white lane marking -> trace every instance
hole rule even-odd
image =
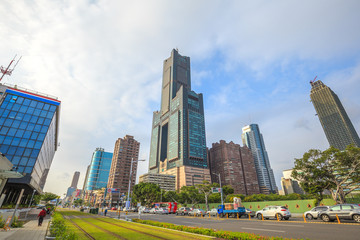
[[[246,228],[242,227],[242,229],[254,230],[263,231],[279,232],[280,232],[284,233],[286,231],[281,231],[275,230],[265,229],[251,228]]]
[[[304,225],[298,225],[284,224],[268,224],[265,223],[261,225],[266,225],[279,226],[283,226],[298,227],[304,227]]]

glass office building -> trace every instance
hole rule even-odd
[[[89,170],[88,177],[87,175],[85,190],[90,191],[99,189],[104,188],[107,186],[109,175],[112,159],[113,155],[114,154],[109,152],[105,152],[103,148],[96,148],[92,156],[92,158]]]
[[[338,96],[328,87],[321,81],[319,80],[314,82],[310,82],[311,86],[311,92],[310,97],[320,121],[328,141],[330,145],[338,149],[343,150],[350,144],[354,144],[355,146],[360,147],[360,139]]]
[[[210,181],[210,172],[208,167],[204,115],[203,98],[202,93],[198,94],[191,90],[190,62],[190,58],[179,54],[177,50],[173,49],[169,58],[164,61],[161,102],[161,110],[153,113],[153,119],[150,150],[149,169],[149,173],[160,173],[176,176],[176,190],[184,186],[202,183],[205,180]]]
[[[14,202],[18,195],[21,189],[25,189],[23,201],[26,201],[27,197],[35,190],[39,193],[42,192],[54,155],[58,145],[58,130],[60,106],[60,101],[55,97],[6,84],[0,84],[0,152],[4,154],[12,163],[18,172],[22,173],[25,177],[18,179],[9,179],[5,187],[3,192],[6,196],[4,203]]]
[[[243,144],[251,150],[254,160],[257,176],[261,193],[267,194],[272,193],[277,193],[278,191],[275,180],[273,171],[270,164],[267,152],[265,146],[262,134],[260,132],[259,126],[256,124],[251,124],[242,128],[243,133],[242,134],[242,138]]]

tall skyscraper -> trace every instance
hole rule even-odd
[[[103,148],[96,148],[92,155],[91,162],[87,176],[86,183],[84,191],[90,191],[99,189],[104,188],[106,188],[109,178],[110,170],[112,161],[113,153],[107,152],[105,152]]]
[[[360,148],[360,139],[347,114],[337,95],[328,87],[321,81],[319,80],[314,82],[310,82],[312,86],[310,96],[311,100],[314,106],[328,141],[330,145],[341,150],[345,149],[347,145],[352,144]]]
[[[0,150],[12,163],[17,170],[25,175],[23,178],[15,179],[9,179],[4,189],[6,196],[4,203],[12,203],[16,200],[20,193],[21,189],[25,189],[24,192],[25,196],[22,203],[31,200],[28,196],[32,194],[34,189],[38,193],[42,193],[53,158],[58,146],[58,137],[60,106],[60,101],[55,97],[15,86],[7,84],[0,84]]]
[[[115,145],[114,150],[110,172],[108,183],[108,188],[113,188],[120,189],[119,193],[111,194],[115,196],[111,196],[112,200],[116,202],[120,195],[126,195],[128,191],[129,187],[130,173],[131,163],[133,164],[131,177],[130,190],[132,189],[135,184],[136,178],[137,169],[140,144],[139,142],[135,140],[133,136],[126,135],[124,138],[120,138],[116,141]]]
[[[207,156],[203,100],[202,94],[198,94],[191,90],[190,65],[190,58],[179,54],[177,50],[173,49],[169,58],[164,61],[162,86],[161,105],[160,111],[154,112],[153,117],[150,152],[149,167],[149,173],[158,173],[172,175],[176,176],[176,189],[186,186],[200,183],[204,180],[210,181],[210,174],[207,161]]]
[[[80,172],[76,171],[73,176],[72,182],[70,187],[77,188],[78,180],[79,180]]]
[[[248,147],[242,147],[238,144],[232,143],[234,142],[227,143],[223,140],[220,140],[220,143],[213,143],[211,149],[209,149],[209,158],[212,181],[219,183],[219,180],[217,174],[220,174],[221,180],[222,185],[231,185],[234,189],[234,194],[242,194],[246,195],[259,194],[260,192],[259,186],[257,178],[256,171],[252,154]]]
[[[271,168],[267,152],[265,146],[262,134],[260,132],[259,126],[256,124],[251,124],[242,128],[243,133],[242,134],[242,140],[244,145],[248,147],[251,151],[253,156],[258,179],[261,193],[267,194],[270,193],[277,193],[278,189],[277,189],[273,171]]]

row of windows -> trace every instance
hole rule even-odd
[[[0,117],[1,115],[4,119],[5,118],[15,119],[28,122],[37,123],[38,118],[33,118],[31,119],[32,116],[40,117],[44,118],[51,119],[54,114],[54,111],[37,110],[31,111],[29,108],[26,112],[22,112],[15,110],[17,109],[11,108],[7,109],[3,109],[3,104],[0,109]]]
[[[39,154],[40,150],[14,146],[10,146],[5,144],[2,144],[0,147],[0,152],[4,153],[9,160],[10,160],[10,156],[17,156],[22,157],[20,156],[28,157],[37,158],[38,154]]]
[[[11,94],[7,94],[7,95],[4,101],[3,105],[11,104],[12,105],[18,105],[15,107],[18,108],[17,106],[21,106],[30,107],[38,109],[42,109],[47,110],[54,111],[56,110],[56,106],[46,103],[35,100],[33,100],[21,97]]]
[[[0,135],[0,144],[2,144],[16,146],[31,148],[38,149],[40,150],[42,146],[42,141],[38,141],[21,138],[19,138],[7,136]]]
[[[48,129],[47,127],[39,125],[34,125],[36,126],[29,126],[29,128],[23,129],[19,129],[7,127],[3,126],[0,131],[1,136],[2,135],[9,136],[17,138],[22,138],[35,140],[42,141],[44,138]],[[1,128],[1,124],[0,126]]]

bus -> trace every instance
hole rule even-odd
[[[171,215],[171,213],[175,214],[177,209],[177,202],[156,202],[158,203],[154,203],[153,202],[152,207],[157,208],[164,208],[168,210]]]

